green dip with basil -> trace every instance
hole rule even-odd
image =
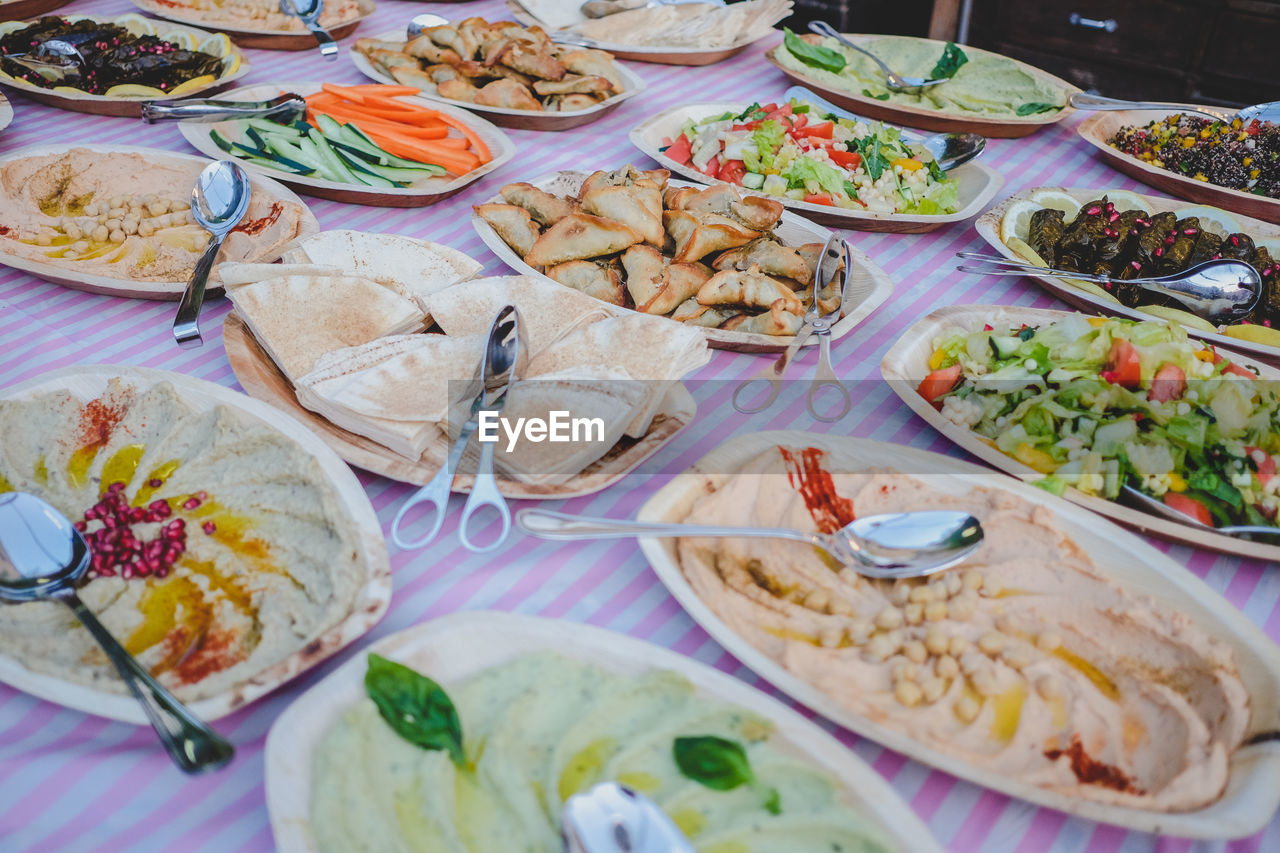
[[[951,113],[992,117],[1023,117],[1055,112],[1066,105],[1066,92],[1061,88],[1030,74],[1008,58],[971,49],[959,48],[964,59],[957,67],[952,63],[953,76],[946,82],[914,92],[892,92],[887,87],[884,75],[870,59],[841,45],[833,39],[825,38],[819,43],[822,47],[841,55],[845,61],[844,69],[835,72],[804,61],[784,45],[775,54],[781,64],[831,88],[874,98],[890,103]],[[937,43],[915,38],[886,36],[869,42],[864,46],[900,75],[930,78],[933,71],[943,60],[943,51]]]

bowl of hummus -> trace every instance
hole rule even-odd
[[[143,11],[161,18],[190,25],[215,27],[231,36],[240,46],[265,49],[302,50],[314,48],[317,43],[300,19],[283,13],[277,0],[133,0],[133,4]],[[375,12],[375,0],[331,0],[325,3],[318,22],[336,39],[342,39],[354,31],[362,20]]]
[[[390,595],[389,561],[375,515],[355,476],[323,443],[285,416],[228,389],[177,374],[117,366],[78,366],[49,373],[6,390],[0,400],[0,421],[6,438],[0,451],[0,491],[28,491],[51,503],[84,532],[94,556],[78,594],[108,630],[162,683],[203,718],[216,719],[270,691],[367,632],[386,610]],[[0,605],[0,681],[45,699],[93,714],[145,725],[146,717],[90,634],[67,617],[58,601]]]
[[[1280,728],[1280,648],[1185,569],[1135,536],[1043,491],[936,454],[860,439],[775,431],[742,436],[721,446],[654,495],[638,515],[641,520],[835,530],[857,515],[939,508],[965,509],[982,521],[985,544],[962,567],[927,579],[874,582],[830,564],[811,548],[774,540],[642,540],[642,547],[665,584],[698,622],[739,659],[788,694],[837,722],[906,755],[995,790],[1077,815],[1139,830],[1193,837],[1238,837],[1260,830],[1280,803],[1280,745],[1247,741]]]
[[[209,161],[200,157],[131,146],[79,144],[28,147],[0,156],[0,209],[6,211],[0,225],[0,262],[52,282],[87,291],[136,298],[179,299],[210,236],[195,222],[190,210],[190,194],[197,177]],[[246,216],[227,237],[218,260],[274,262],[293,241],[319,232],[318,221],[296,194],[272,179],[253,174],[250,179],[253,192]]]
[[[594,627],[507,613],[479,612],[447,616],[385,638],[342,666],[286,709],[268,734],[266,762],[267,800],[277,847],[290,852],[410,849],[473,851],[521,850],[560,853],[559,818],[565,799],[602,781],[619,781],[647,795],[665,811],[699,851],[935,851],[940,849],[920,820],[878,775],[824,730],[749,685],[672,651]],[[391,690],[407,684],[415,696],[431,695],[431,709],[416,718],[428,723],[453,716],[455,731],[431,749],[405,739],[411,731],[391,726],[381,712],[388,706],[405,710]],[[741,756],[744,772],[715,788],[685,760],[709,741]]]
[[[922,129],[944,132],[974,132],[990,137],[1022,137],[1063,119],[1074,110],[1066,104],[1069,94],[1079,89],[1066,81],[1020,61],[974,47],[915,37],[849,34],[845,37],[875,54],[898,74],[932,79],[947,75],[947,82],[916,91],[896,92],[887,88],[885,75],[869,58],[830,39],[813,34],[787,36],[787,41],[766,53],[766,59],[796,83],[807,86],[834,103],[860,115]],[[806,46],[823,52],[826,60],[802,57]]]

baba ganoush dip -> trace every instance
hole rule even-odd
[[[19,400],[0,400],[0,491],[28,491],[48,501],[84,531],[94,559],[77,593],[103,624],[163,684],[188,703],[219,694],[295,654],[320,654],[307,646],[351,611],[366,574],[357,558],[356,535],[319,463],[297,444],[265,424],[225,405],[198,412],[181,400],[171,383],[162,380],[144,389],[116,377],[103,395],[86,403],[65,392],[44,392]],[[92,637],[59,601],[0,604],[0,653],[35,671],[101,690],[124,694],[124,683]]]
[[[984,544],[962,567],[924,580],[874,581],[833,565],[809,545],[766,539],[679,540],[679,566],[700,598],[739,636],[852,713],[992,773],[1074,797],[1122,806],[1164,811],[1192,810],[1218,799],[1228,779],[1228,758],[1244,737],[1250,717],[1249,699],[1229,646],[1207,635],[1188,617],[1112,581],[1059,527],[1051,510],[1004,491],[975,487],[961,497],[942,493],[916,477],[884,469],[841,470],[825,451],[810,447],[775,447],[750,461],[694,503],[684,523],[785,527],[832,532],[859,516],[923,509],[962,509],[981,520]]]
[[[159,159],[138,153],[73,148],[65,152],[33,155],[0,162],[0,254],[48,264],[80,274],[143,282],[187,281],[208,243],[209,233],[196,223],[190,209],[192,189],[204,164],[197,160]],[[218,256],[221,261],[273,261],[301,232],[307,209],[296,202],[271,196],[258,178],[246,216],[229,234]]]
[[[836,90],[869,97],[892,104],[963,115],[1009,118],[1056,112],[1066,105],[1067,94],[1061,87],[1031,73],[1011,59],[966,46],[961,48],[967,58],[946,82],[913,91],[893,91],[887,87],[885,74],[865,55],[845,47],[833,39],[823,37],[819,44],[844,56],[846,64],[842,70],[835,72],[805,63],[782,44],[773,54],[781,65]],[[885,36],[862,45],[901,76],[929,78],[943,51],[939,43],[917,38]]]
[[[736,706],[698,696],[691,682],[677,674],[656,668],[640,675],[615,675],[597,666],[546,652],[521,656],[445,687],[461,726],[461,755],[420,747],[397,735],[368,696],[345,712],[320,741],[312,763],[311,831],[321,853],[407,853],[413,851],[460,853],[561,853],[560,815],[566,799],[602,781],[618,781],[654,799],[701,853],[888,853],[876,830],[846,802],[841,784],[779,744],[769,721]],[[678,738],[720,738],[743,750],[755,781],[720,791],[687,776],[675,759]]]

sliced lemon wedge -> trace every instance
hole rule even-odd
[[[1043,207],[1063,210],[1065,220],[1070,223],[1080,211],[1081,203],[1072,196],[1059,190],[1040,190],[1030,195],[1030,200]]]
[[[1202,227],[1222,237],[1242,231],[1245,227],[1230,214],[1218,208],[1204,205],[1198,205],[1177,209],[1175,212],[1179,219],[1190,217],[1199,217]]]
[[[1000,223],[1000,238],[1008,246],[1010,239],[1018,239],[1025,240],[1029,233],[1031,216],[1043,207],[1036,202],[1031,200],[1021,200],[1010,205]]]
[[[1243,324],[1229,326],[1223,329],[1223,334],[1237,339],[1274,347],[1280,347],[1280,330],[1258,324]]]
[[[200,43],[196,49],[202,52],[219,57],[225,57],[229,55],[233,52],[233,45],[229,37],[223,33],[215,33]]]
[[[1151,207],[1147,201],[1137,194],[1126,190],[1114,190],[1106,193],[1108,200],[1113,204],[1116,211],[1121,212],[1136,210],[1146,213],[1151,213]]]
[[[204,88],[215,82],[217,78],[212,75],[203,75],[184,82],[172,88],[168,93],[169,96],[174,97],[184,95]]]
[[[1139,310],[1142,312],[1167,321],[1179,324],[1189,329],[1205,332],[1216,332],[1217,328],[1202,318],[1183,310],[1168,306],[1153,305],[1139,306]]]
[[[123,27],[136,36],[156,35],[155,26],[151,20],[138,13],[126,13],[115,18],[113,23]]]
[[[166,96],[165,92],[155,87],[132,84],[120,84],[110,88],[104,93],[106,97],[126,99],[149,99]]]
[[[190,32],[182,30],[173,30],[168,32],[159,34],[159,38],[181,48],[188,50],[196,50],[198,43],[195,36]]]

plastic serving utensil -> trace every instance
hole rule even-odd
[[[141,104],[141,117],[147,124],[165,120],[179,120],[199,122],[214,122],[242,118],[258,118],[279,117],[291,121],[303,118],[307,104],[302,96],[291,93],[284,93],[267,101],[229,101],[213,99],[186,100],[177,103],[146,101]]]
[[[184,349],[200,346],[203,342],[198,323],[208,277],[225,237],[243,218],[248,209],[252,191],[248,176],[240,165],[232,160],[220,160],[209,164],[200,174],[192,194],[191,209],[196,221],[211,234],[210,242],[197,262],[180,302],[173,326],[175,339]]]
[[[925,511],[872,515],[859,518],[832,534],[781,528],[717,526],[644,522],[572,515],[527,507],[516,514],[516,524],[525,532],[545,539],[566,540],[641,537],[681,537],[778,538],[808,543],[822,550],[842,565],[866,577],[885,579],[917,577],[933,574],[955,566],[972,554],[980,545],[984,534],[978,519],[959,511]]]
[[[930,152],[940,169],[947,172],[977,157],[984,151],[987,139],[979,134],[969,133],[942,133],[924,134],[903,128],[898,128],[902,139],[908,143],[920,145]],[[840,117],[866,121],[862,118],[833,104],[805,87],[793,86],[786,90],[783,97],[809,102],[827,112]]]
[[[155,681],[114,638],[77,596],[75,587],[90,565],[91,552],[85,539],[59,511],[35,495],[19,492],[0,493],[0,600],[21,603],[50,599],[59,600],[70,608],[103,649],[146,714],[173,761],[186,773],[193,774],[220,768],[231,760],[235,749]],[[58,636],[49,636],[47,642],[58,643]]]
[[[434,539],[442,526],[447,509],[453,477],[472,437],[478,429],[480,412],[485,411],[501,412],[510,384],[527,359],[518,312],[514,306],[509,305],[500,310],[492,323],[481,365],[461,400],[473,395],[467,417],[444,465],[429,483],[404,502],[392,523],[391,537],[396,546],[404,550],[421,548]],[[502,544],[510,531],[511,517],[505,499],[498,490],[493,472],[494,443],[488,441],[482,445],[476,476],[459,523],[459,538],[465,547],[474,552],[489,552]],[[502,525],[498,535],[489,545],[477,546],[470,537],[469,522],[476,511],[487,506],[497,511]],[[415,540],[406,539],[402,529],[409,510],[425,503],[434,507],[432,525],[426,534]]]
[[[582,793],[571,796],[565,804],[562,814],[561,832],[565,853],[694,853],[694,848],[670,819],[652,800],[616,782],[603,782]]]
[[[1110,98],[1088,93],[1078,92],[1072,94],[1069,99],[1069,104],[1077,109],[1095,111],[1133,110],[1171,110],[1202,115],[1214,120],[1229,122],[1235,118],[1240,118],[1245,123],[1257,119],[1264,122],[1280,122],[1280,100],[1252,105],[1234,112],[1228,108],[1211,107],[1178,103],[1133,101]]]
[[[949,78],[928,79],[920,77],[903,77],[895,72],[876,56],[864,48],[849,40],[824,21],[811,21],[808,28],[814,33],[835,39],[843,45],[865,55],[874,61],[886,76],[887,80],[887,88],[894,91],[912,91],[946,82]]]
[[[324,0],[280,0],[280,10],[286,15],[299,18],[315,38],[325,59],[332,61],[337,59],[338,47],[335,41],[326,29],[319,24],[319,18],[323,11],[324,5]]]
[[[732,404],[737,411],[747,414],[757,413],[771,406],[781,392],[783,375],[805,341],[812,335],[817,335],[819,343],[819,359],[807,397],[807,407],[811,417],[824,422],[834,422],[844,417],[850,410],[852,403],[850,394],[834,372],[830,360],[831,325],[843,309],[845,287],[853,259],[847,244],[833,233],[824,246],[815,275],[812,299],[801,328],[785,351],[771,364],[738,385],[732,397]],[[824,313],[819,304],[819,294],[828,290],[836,275],[840,275],[839,298],[836,309]],[[818,395],[829,387],[839,393],[841,402],[838,409],[826,414],[820,413],[815,404]],[[760,380],[770,384],[770,392],[760,405],[750,406],[738,399]]]
[[[1230,324],[1249,315],[1257,303],[1262,291],[1261,277],[1252,266],[1242,261],[1229,259],[1217,259],[1204,262],[1181,272],[1166,276],[1123,280],[1124,284],[1137,285],[1145,289],[1177,300],[1190,312],[1215,325]],[[990,275],[1035,275],[1105,284],[1113,281],[1111,277],[1053,269],[1002,257],[970,252],[958,252],[957,257],[976,262],[977,266],[962,264],[957,267],[960,271]]]

